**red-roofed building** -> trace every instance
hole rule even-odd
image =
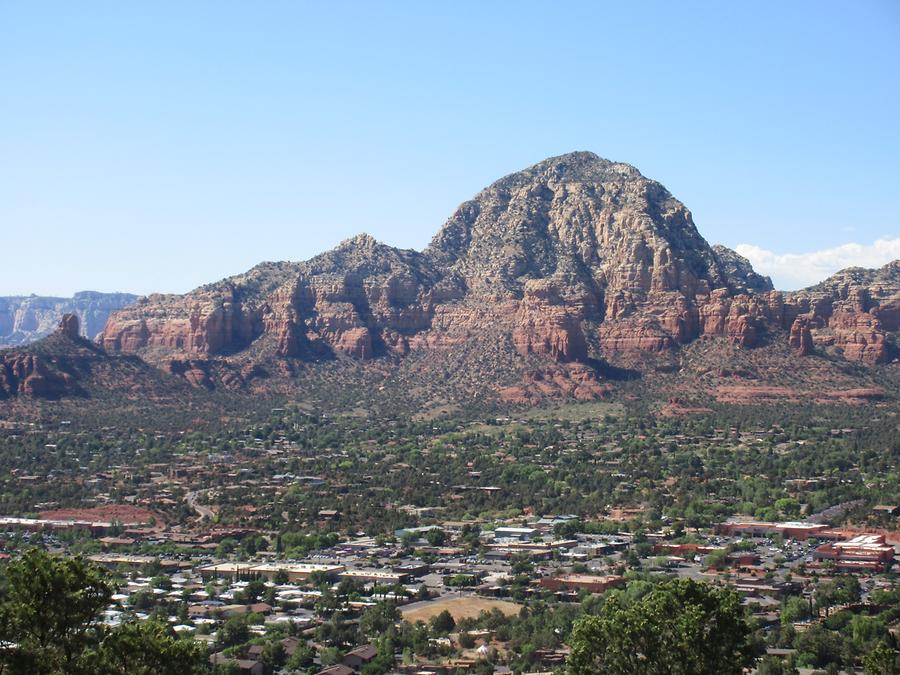
[[[728,535],[742,535],[756,537],[769,537],[775,535],[780,535],[786,538],[795,539],[804,539],[819,536],[822,531],[827,530],[829,526],[824,524],[797,522],[787,522],[777,523],[753,521],[741,521],[739,522],[728,522],[720,524],[716,529],[721,533]]]
[[[849,570],[861,570],[882,571],[888,567],[894,559],[895,553],[894,547],[886,543],[884,534],[862,534],[844,541],[829,542],[818,547],[813,554],[815,560],[832,560],[839,569]]]

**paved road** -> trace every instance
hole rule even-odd
[[[198,491],[187,492],[185,500],[189,508],[193,509],[198,514],[201,519],[205,516],[211,520],[215,517],[215,514],[211,508],[198,504],[196,500],[199,493]]]

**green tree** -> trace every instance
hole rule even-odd
[[[240,645],[246,643],[250,637],[249,627],[245,616],[236,616],[227,620],[217,633],[217,638],[220,645],[224,648]]]
[[[776,500],[774,506],[782,516],[789,518],[800,516],[800,504],[798,500],[794,498],[783,498]]]
[[[383,634],[394,628],[395,624],[399,622],[402,618],[401,612],[395,604],[387,602],[380,602],[373,607],[368,608],[362,615],[359,622],[359,628],[362,633],[367,636],[378,636]]]
[[[395,651],[393,642],[389,639],[382,639],[378,645],[378,651],[376,657],[362,668],[361,675],[385,675],[393,670],[395,660],[394,653]]]
[[[795,675],[798,671],[791,665],[778,657],[768,656],[762,659],[758,665],[755,675]]]
[[[293,655],[289,657],[285,665],[290,672],[297,671],[301,671],[305,672],[308,667],[313,663],[314,654],[312,649],[306,643],[301,643],[296,649]]]
[[[334,647],[326,647],[319,652],[320,660],[323,666],[328,666],[337,664],[341,662],[343,655],[341,651]]]
[[[437,528],[429,529],[425,534],[425,539],[431,546],[436,547],[442,546],[445,543],[446,537],[444,530]]]
[[[136,592],[130,596],[128,601],[131,606],[138,610],[150,610],[156,603],[156,594],[147,589]]]
[[[284,645],[279,641],[273,641],[266,644],[260,656],[260,661],[263,665],[266,675],[270,675],[281,669],[287,663],[287,654]]]
[[[826,609],[826,615],[830,612],[830,608],[838,605],[855,603],[859,601],[862,592],[857,577],[846,575],[837,577],[830,581],[824,582],[818,585],[814,593],[816,607]]]
[[[726,549],[717,549],[708,554],[705,559],[705,563],[709,568],[718,569],[724,569],[728,563],[728,553]]]
[[[119,673],[133,675],[197,675],[208,672],[205,650],[200,644],[192,640],[181,640],[171,634],[168,626],[158,621],[149,621],[141,623],[132,622],[124,624],[104,639],[98,653],[96,673]]]
[[[854,615],[850,620],[849,624],[852,640],[859,650],[864,650],[869,643],[874,643],[887,637],[888,631],[884,621],[879,618],[860,615]]]
[[[115,675],[160,673],[164,675],[192,675],[209,671],[203,649],[192,641],[180,641],[163,622],[150,621],[143,623],[127,622],[116,628],[104,627],[99,619],[112,594],[112,589],[103,570],[78,558],[61,559],[38,550],[31,550],[7,566],[7,590],[0,603],[0,638],[8,646],[0,651],[0,671],[15,675],[86,674]]]
[[[798,634],[794,644],[798,651],[797,657],[798,665],[819,668],[824,668],[831,665],[841,666],[842,660],[842,639],[838,634],[830,631],[820,624],[814,624],[804,631]]]
[[[264,582],[260,580],[253,580],[247,584],[247,585],[243,590],[244,599],[249,603],[253,603],[258,602],[260,598],[266,590],[266,587]]]
[[[7,629],[5,640],[16,645],[15,649],[2,651],[1,659],[8,658],[13,672],[78,672],[78,662],[84,651],[99,644],[101,636],[97,619],[110,600],[112,591],[102,571],[80,559],[61,559],[53,557],[40,550],[33,549],[9,565],[7,570],[8,590],[0,611]]]
[[[781,611],[781,624],[790,624],[808,618],[809,614],[809,604],[807,600],[798,596],[790,596],[785,601]]]
[[[151,579],[150,583],[153,588],[157,588],[162,589],[167,591],[171,591],[173,585],[170,577],[165,575],[160,575]]]
[[[238,546],[238,541],[233,538],[225,538],[218,544],[216,554],[220,557],[224,557],[233,552]]]
[[[886,641],[881,641],[863,658],[863,663],[865,675],[900,675],[900,651],[893,647]]]
[[[568,671],[574,675],[586,675],[600,672],[615,675],[714,673],[725,675],[740,673],[754,662],[753,649],[749,639],[751,631],[737,594],[733,590],[714,587],[688,579],[677,579],[661,584],[633,604],[625,606],[620,594],[613,595],[604,604],[598,615],[582,617],[575,625],[570,642],[572,651],[568,663]]]
[[[440,635],[445,635],[454,629],[456,625],[456,623],[453,617],[448,610],[445,609],[437,615],[431,619],[431,626],[434,633]]]

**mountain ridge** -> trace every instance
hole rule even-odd
[[[534,391],[585,400],[607,394],[610,373],[652,374],[678,371],[682,350],[698,341],[722,341],[727,349],[754,350],[757,361],[776,351],[786,368],[800,371],[811,364],[786,354],[815,358],[846,387],[853,383],[838,373],[843,361],[874,365],[895,361],[897,320],[900,315],[900,280],[892,272],[851,272],[800,292],[782,293],[730,248],[710,246],[698,231],[690,211],[660,184],[630,166],[581,152],[551,158],[499,179],[457,208],[423,251],[394,248],[362,233],[304,262],[263,262],[244,273],[208,284],[182,295],[150,295],[112,313],[97,342],[110,354],[132,354],[200,388],[255,392],[277,390],[290,395],[303,379],[340,371],[352,387],[353,377],[402,380],[407,391],[426,391],[441,399],[441,381],[450,399],[485,396],[526,403]]]

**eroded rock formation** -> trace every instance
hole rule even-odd
[[[814,342],[810,326],[810,320],[807,316],[801,315],[794,320],[790,330],[789,345],[801,356],[805,356],[813,353],[814,349]]]
[[[365,360],[406,356],[419,349],[440,352],[472,341],[506,343],[523,358],[537,357],[560,363],[586,363],[590,359],[614,359],[619,355],[668,352],[699,338],[723,338],[742,348],[757,348],[772,340],[786,341],[801,354],[812,354],[814,345],[872,365],[894,358],[893,336],[900,322],[897,263],[879,272],[846,271],[812,289],[786,295],[773,290],[770,280],[755,273],[747,260],[723,247],[710,247],[695,228],[690,211],[658,183],[644,177],[633,167],[581,152],[552,158],[499,180],[459,207],[423,252],[394,249],[362,234],[304,263],[265,263],[242,275],[205,286],[183,296],[151,296],[112,314],[99,340],[108,351],[137,354],[202,387],[214,386],[228,372],[231,386],[241,386],[240,367],[203,366],[235,359]]]
[[[18,396],[26,396],[38,398],[59,398],[65,396],[82,394],[82,392],[66,355],[60,358],[51,353],[32,353],[10,350],[0,353],[0,398],[10,398]],[[57,340],[64,343],[69,342],[76,345],[81,341],[78,317],[73,314],[65,314],[60,320],[54,335]]]

